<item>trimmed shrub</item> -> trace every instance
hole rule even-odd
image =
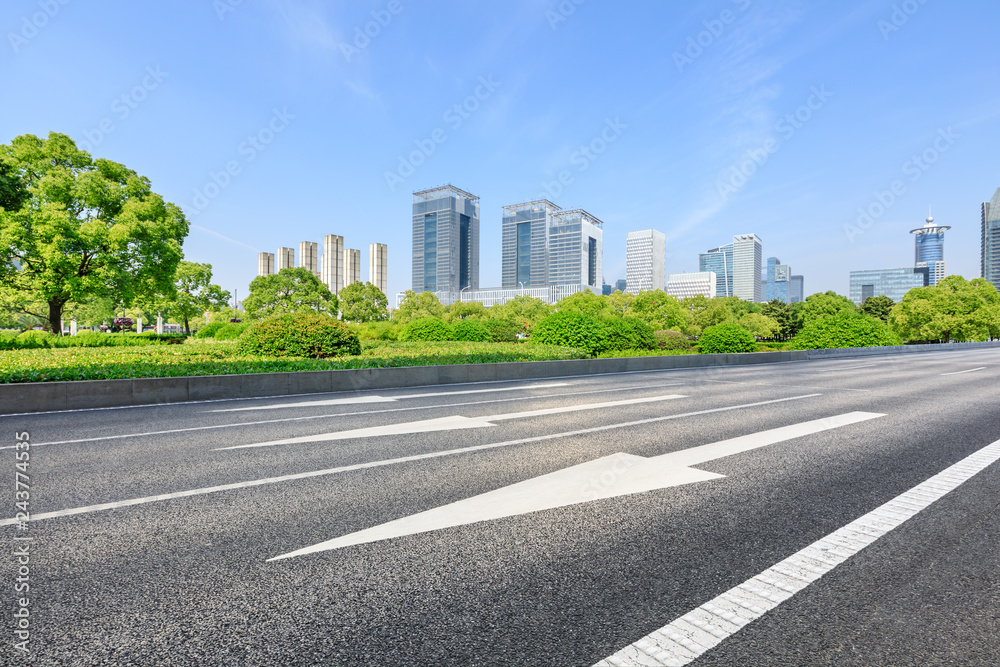
[[[345,355],[358,355],[361,351],[359,339],[348,325],[330,316],[317,313],[297,313],[273,316],[251,324],[239,339],[238,348],[240,353],[268,356],[289,356],[323,358]]]
[[[218,331],[226,325],[226,323],[220,322],[212,322],[205,325],[198,329],[195,335],[198,338],[213,338]]]
[[[886,346],[900,344],[899,340],[886,324],[880,320],[859,313],[843,312],[834,316],[821,318],[808,323],[788,344],[786,349],[791,350],[825,349]]]
[[[225,324],[215,332],[214,337],[217,340],[235,340],[248,328],[249,324],[237,323],[231,323],[229,324]]]
[[[29,330],[19,334],[15,340],[15,348],[20,349],[27,349],[48,348],[54,346],[53,341],[57,338],[54,334],[44,331]]]
[[[670,330],[655,331],[655,336],[657,341],[658,347],[663,350],[691,350],[691,344],[684,335],[679,332]]]
[[[16,348],[15,340],[20,333],[16,331],[0,331],[0,350],[10,350]]]
[[[517,341],[518,326],[509,322],[501,320],[487,320],[482,323],[490,333],[492,342],[513,342]]]
[[[369,322],[353,324],[354,329],[361,340],[394,341],[398,341],[402,327],[395,323],[390,321],[371,321]]]
[[[400,341],[447,341],[454,340],[454,331],[446,322],[434,317],[424,317],[413,321],[406,325],[400,336]]]
[[[603,350],[605,345],[605,328],[602,322],[592,317],[575,312],[557,312],[544,318],[533,330],[531,338],[532,342],[537,343],[577,348],[585,351],[588,355],[593,356]]]
[[[600,320],[604,330],[604,344],[600,351],[649,350],[656,349],[658,345],[652,327],[640,319],[633,317],[610,317]]]
[[[757,348],[757,342],[753,335],[740,325],[733,323],[725,323],[707,328],[698,340],[699,352],[703,354],[755,352]]]
[[[454,340],[459,341],[486,342],[492,341],[492,335],[490,331],[483,322],[470,319],[465,319],[456,323],[454,327]]]

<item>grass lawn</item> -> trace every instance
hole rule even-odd
[[[572,348],[522,343],[422,342],[363,341],[362,354],[322,360],[303,358],[278,358],[237,354],[235,341],[190,340],[182,345],[151,345],[139,347],[71,348],[12,350],[0,351],[0,383],[166,377],[368,368],[575,359],[587,357],[580,351]]]

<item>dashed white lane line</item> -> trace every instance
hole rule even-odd
[[[597,663],[594,667],[677,666],[686,665],[826,574],[833,569],[1000,459],[1000,440],[969,456],[887,503],[801,550],[761,573]]]
[[[435,409],[529,400],[533,397],[518,396],[520,397],[437,405],[406,407],[304,416],[245,422],[239,422],[216,425],[165,430],[152,432],[145,432],[58,441],[33,443],[32,447],[83,443],[130,438],[173,434],[206,430],[225,429],[247,426],[334,418],[352,416]],[[668,383],[664,384],[631,386],[626,387],[550,394],[544,398],[553,398],[604,393],[613,393],[641,389],[653,389],[680,385],[684,383]],[[14,445],[0,446],[0,450],[15,449]]]
[[[968,373],[975,372],[987,369],[989,367],[980,367],[956,372],[952,372],[940,374],[943,376],[955,375]]]
[[[746,404],[709,409],[686,413],[652,418],[630,422],[612,424],[580,430],[538,436],[510,441],[449,450],[307,472],[165,494],[42,513],[36,513],[31,516],[31,521],[77,515],[213,493],[325,476],[354,471],[499,448],[593,433],[626,427],[660,422],[683,418],[750,408],[818,397],[823,394],[809,394]],[[20,523],[17,518],[0,519],[0,528]]]
[[[284,403],[262,406],[257,406],[213,410],[209,412],[231,412],[330,406],[393,402],[401,400],[472,394],[535,390],[569,386],[569,383],[549,383],[510,387],[501,387],[485,389],[450,391],[402,395],[398,396],[384,396],[368,394],[360,396],[291,403]]]

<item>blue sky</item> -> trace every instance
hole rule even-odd
[[[698,253],[728,242],[734,234],[757,233],[764,241],[764,257],[777,256],[805,278],[806,293],[832,289],[847,294],[849,270],[912,265],[912,229],[922,225],[930,204],[937,222],[952,226],[945,243],[949,274],[979,276],[979,209],[1000,185],[1000,61],[989,28],[1000,21],[996,0],[715,0],[699,2],[568,0],[447,1],[181,0],[167,3],[67,0],[6,0],[0,8],[5,103],[0,106],[0,144],[26,133],[64,132],[97,156],[117,160],[151,179],[155,191],[184,208],[193,226],[184,246],[186,259],[213,264],[216,282],[243,295],[256,272],[256,253],[335,233],[363,254],[362,276],[367,278],[367,245],[388,243],[390,293],[410,288],[411,191],[450,182],[481,197],[481,286],[499,286],[501,206],[546,196],[565,208],[584,208],[605,222],[604,278],[609,282],[625,276],[625,234],[652,227],[667,233],[667,272],[697,270]]]

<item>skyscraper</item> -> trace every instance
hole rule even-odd
[[[372,243],[369,248],[370,252],[369,263],[369,281],[385,294],[387,291],[387,244]]]
[[[586,285],[599,294],[603,278],[602,262],[603,250],[603,222],[581,209],[567,211],[559,211],[551,215],[551,226],[549,232],[549,285]]]
[[[274,267],[275,263],[275,255],[271,253],[262,252],[258,254],[258,276],[267,276],[275,273]]]
[[[627,233],[626,242],[626,278],[629,292],[636,295],[641,291],[665,289],[665,246],[666,238],[664,234],[653,229]]]
[[[314,242],[302,241],[299,245],[299,267],[306,269],[318,277],[320,276],[318,261],[318,244]]]
[[[479,198],[452,185],[413,193],[412,290],[419,293],[425,291],[458,293],[464,288],[469,287],[474,289],[479,287]]]
[[[276,263],[275,267],[278,272],[285,268],[294,268],[295,252],[293,248],[279,247],[276,254]]]
[[[716,274],[716,295],[720,297],[733,296],[733,244],[728,244],[699,255],[699,272],[712,272]]]
[[[344,240],[342,236],[334,235],[325,235],[323,241],[323,254],[321,260],[321,280],[334,294],[338,294],[344,285],[343,281],[344,275],[343,265],[344,249]]]
[[[998,188],[991,201],[982,204],[981,268],[982,276],[1000,291],[1000,188]]]
[[[791,303],[790,286],[790,266],[781,263],[778,258],[772,257],[767,260],[767,269],[766,290],[764,294],[764,301],[770,301],[777,299],[785,303]]]
[[[733,295],[746,301],[755,302],[761,302],[762,240],[754,234],[747,234],[734,236],[733,245]]]
[[[343,286],[346,287],[356,282],[359,282],[361,273],[360,268],[360,250],[354,249],[345,249],[343,265],[344,269]]]
[[[511,205],[503,207],[502,230],[502,286],[506,288],[545,286],[550,284],[548,275],[549,233],[552,215],[562,209],[547,199],[531,202]]]
[[[805,301],[804,288],[804,277],[801,275],[791,275],[789,282],[789,303],[797,303]]]
[[[929,285],[935,285],[946,276],[944,256],[944,233],[951,228],[947,226],[935,225],[933,217],[927,217],[925,226],[910,231],[910,233],[915,235],[915,268],[927,267],[929,271]]]

